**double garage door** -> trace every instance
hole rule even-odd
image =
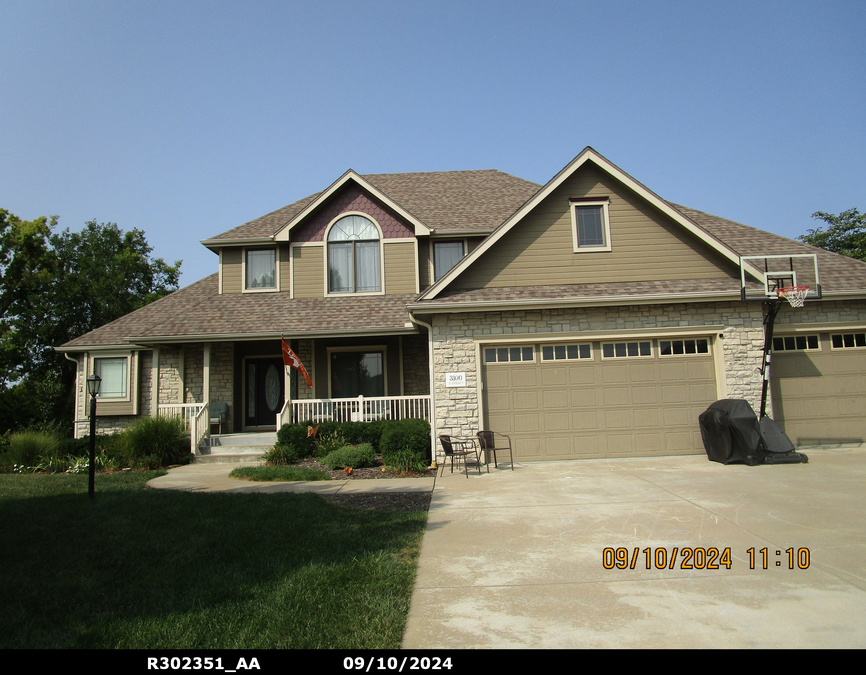
[[[637,340],[623,340],[481,346],[485,427],[511,435],[516,457],[520,461],[688,454],[704,452],[697,417],[718,397],[711,336]]]
[[[774,418],[782,427],[796,446],[829,445],[866,442],[866,331],[841,331],[840,332],[788,335],[774,338],[771,374],[771,388]]]

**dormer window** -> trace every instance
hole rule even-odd
[[[609,216],[608,212],[609,198],[572,198],[570,202],[573,236],[574,252],[611,251]]]
[[[380,232],[376,225],[366,217],[359,215],[348,215],[335,222],[330,229],[327,238],[328,276],[329,293],[360,293],[377,292],[381,291],[380,240]]]
[[[446,242],[434,242],[433,246],[434,256],[434,280],[437,281],[459,263],[464,256],[464,241],[448,241]]]
[[[245,290],[276,290],[276,249],[266,249],[264,250],[247,250],[245,262]]]

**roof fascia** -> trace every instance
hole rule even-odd
[[[462,303],[446,302],[433,303],[429,301],[409,304],[408,308],[411,313],[434,314],[530,309],[649,304],[668,304],[685,302],[728,301],[740,300],[739,292],[722,291],[715,293],[691,293],[611,296],[601,296],[589,298],[574,298],[473,302]]]
[[[277,241],[289,241],[289,234],[292,229],[325,202],[338,190],[350,181],[354,181],[361,187],[369,192],[413,225],[415,229],[415,236],[429,235],[431,230],[423,223],[365,180],[353,170],[349,169],[315,200],[278,231],[274,235],[273,239]]]
[[[735,265],[739,265],[739,255],[720,241],[713,237],[642,184],[588,146],[521,207],[505,221],[471,253],[422,295],[420,300],[433,299],[457,277],[470,266],[575,172],[590,160],[603,170],[624,184]]]
[[[402,335],[417,334],[418,330],[414,326],[406,328],[361,329],[357,330],[271,332],[255,333],[225,333],[149,336],[140,336],[127,338],[132,342],[143,343],[150,345],[157,344],[203,342],[253,341],[267,339],[284,339],[330,337],[354,337],[390,335]],[[128,344],[125,348],[129,348]]]
[[[265,244],[272,244],[275,238],[271,237],[244,238],[232,239],[212,239],[200,240],[200,243],[215,252],[219,248],[226,246]]]

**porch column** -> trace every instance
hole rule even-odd
[[[202,391],[203,399],[202,403],[209,403],[210,395],[210,367],[211,343],[204,343],[203,348],[203,380]]]
[[[160,350],[159,346],[154,346],[153,349],[152,365],[151,380],[151,417],[155,417],[158,415],[159,395],[159,360]]]

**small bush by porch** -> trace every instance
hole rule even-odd
[[[311,458],[317,458],[330,469],[368,467],[374,464],[375,454],[381,454],[381,465],[400,473],[421,473],[430,465],[432,457],[429,422],[419,419],[379,420],[371,422],[338,422],[328,421],[315,424],[311,421],[283,425],[277,435],[277,442],[273,450],[265,456],[266,462],[273,465],[292,464]],[[370,448],[363,452],[358,448]]]

